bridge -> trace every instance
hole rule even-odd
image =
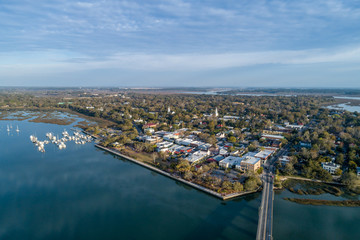
[[[287,149],[286,146],[264,164],[264,172],[262,176],[263,186],[262,197],[261,204],[259,210],[259,217],[256,240],[273,240],[272,234],[273,235],[272,231],[273,215],[273,207],[274,193],[273,189],[274,179],[274,173],[275,169],[274,164],[277,160]]]

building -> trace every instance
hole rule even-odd
[[[241,157],[229,156],[219,162],[219,166],[223,168],[231,168],[237,165],[240,165],[240,163],[242,159]]]
[[[145,134],[146,133],[149,132],[150,133],[154,133],[154,129],[152,128],[148,128],[144,129]]]
[[[275,140],[280,140],[284,139],[284,137],[280,135],[274,135],[266,134],[262,134],[262,138],[268,140],[266,139]]]
[[[329,172],[329,173],[334,174],[336,170],[340,168],[340,165],[338,164],[336,164],[332,162],[325,162],[321,163],[323,169]]]
[[[360,176],[360,167],[357,167],[357,171],[355,172],[357,172],[357,176]]]
[[[160,142],[156,144],[156,151],[158,152],[163,151],[163,149],[169,150],[168,149],[169,147],[173,145],[173,143],[172,142],[162,141],[164,142]]]
[[[254,157],[260,158],[262,160],[262,164],[264,164],[264,162],[275,152],[272,150],[263,150],[261,151],[256,154],[255,155]]]
[[[225,158],[225,157],[221,155],[217,155],[213,157],[212,157],[206,160],[209,162],[213,162],[211,161],[218,162],[219,162]]]
[[[290,163],[290,157],[285,155],[280,157],[279,158],[280,165],[284,166],[289,163]]]
[[[206,151],[197,151],[193,153],[186,157],[185,160],[189,161],[190,163],[194,163],[199,161],[203,159],[207,156],[208,156],[208,152]]]
[[[219,154],[222,155],[228,155],[228,151],[226,149],[222,148],[219,149]]]
[[[254,157],[246,156],[248,157],[243,157],[239,167],[236,167],[242,171],[254,171],[258,170],[261,166],[261,159]]]
[[[286,123],[285,126],[292,129],[300,130],[305,126],[302,125],[290,124]]]

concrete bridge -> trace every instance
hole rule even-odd
[[[273,189],[274,181],[274,173],[275,169],[274,164],[283,153],[289,148],[285,147],[282,149],[264,164],[264,172],[262,176],[263,186],[262,197],[261,204],[259,210],[259,218],[257,231],[257,235],[256,240],[273,240],[272,226],[273,228],[273,207],[274,193]]]

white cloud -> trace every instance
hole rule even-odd
[[[289,65],[331,63],[360,63],[360,47],[327,50],[329,49],[314,49],[298,51],[268,51],[262,52],[240,53],[202,54],[158,54],[136,53],[119,53],[105,59],[99,60],[73,53],[50,52],[40,53],[28,53],[25,57],[21,53],[15,54],[0,55],[0,58],[8,60],[5,62],[0,62],[0,76],[7,76],[51,73],[64,72],[87,71],[97,69],[117,69],[131,71],[152,71],[156,72],[167,71],[173,72],[184,71],[206,71],[218,69],[238,68],[268,64]],[[30,57],[34,60],[29,61]]]

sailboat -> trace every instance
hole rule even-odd
[[[9,125],[7,125],[7,130],[9,133],[10,130]]]
[[[20,131],[18,127],[17,125],[16,132],[20,132]]]

